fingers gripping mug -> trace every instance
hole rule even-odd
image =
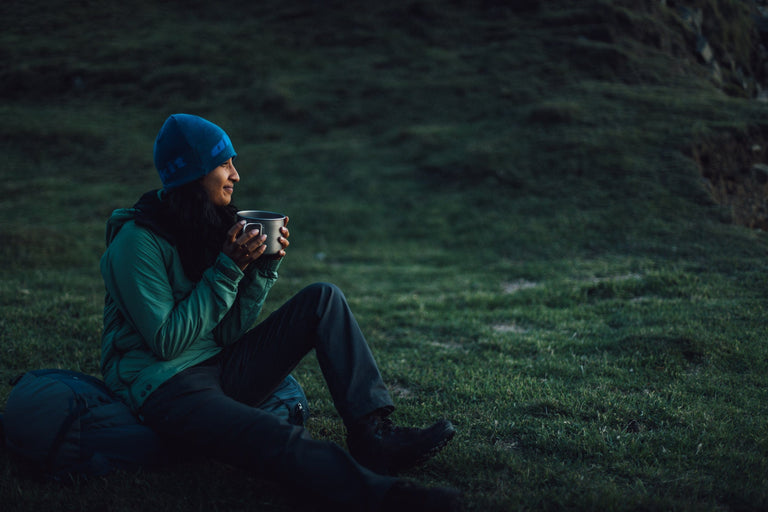
[[[273,212],[256,210],[244,210],[236,212],[238,221],[246,220],[243,233],[257,228],[260,234],[265,234],[267,237],[263,244],[267,246],[263,254],[265,256],[274,256],[278,254],[282,247],[278,240],[281,235],[280,229],[284,224],[286,216],[282,214]]]

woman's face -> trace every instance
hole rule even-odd
[[[231,158],[214,169],[201,179],[201,183],[203,187],[208,193],[210,199],[215,206],[227,206],[231,201],[235,183],[239,181],[239,176]]]

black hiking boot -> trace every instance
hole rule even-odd
[[[361,420],[349,430],[347,444],[351,455],[362,465],[380,474],[392,475],[421,464],[438,453],[456,433],[455,429],[449,420],[441,420],[426,429],[396,427],[390,419],[374,414]]]
[[[398,512],[459,512],[463,509],[461,493],[454,489],[442,487],[428,488],[405,481],[400,480],[395,483],[384,496],[381,503],[381,512],[393,511]]]

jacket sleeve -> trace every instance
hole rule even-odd
[[[102,260],[102,272],[107,289],[125,318],[139,332],[154,354],[162,360],[169,360],[178,356],[192,345],[201,337],[212,332],[234,304],[238,291],[238,284],[244,275],[231,259],[221,254],[213,265],[204,272],[201,280],[192,287],[186,296],[180,297],[174,292],[169,274],[172,270],[175,251],[169,244],[147,230],[130,224],[125,226],[112,242]]]
[[[224,346],[234,343],[239,339],[255,324],[264,304],[268,293],[278,278],[277,271],[282,260],[259,260],[249,265],[242,280],[240,281],[236,300],[225,317],[215,330],[215,337],[217,344]]]

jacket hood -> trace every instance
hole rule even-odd
[[[161,215],[158,215],[163,207],[163,203],[161,198],[162,190],[152,190],[142,195],[142,196],[133,207],[114,210],[107,222],[106,235],[106,245],[109,246],[122,227],[128,222],[133,220],[138,224],[150,229],[170,242],[175,245],[175,240],[171,233],[162,225],[158,221]]]
[[[128,222],[134,219],[136,211],[135,208],[125,208],[119,209],[113,211],[107,222],[106,231],[106,246],[109,246],[123,226]]]

